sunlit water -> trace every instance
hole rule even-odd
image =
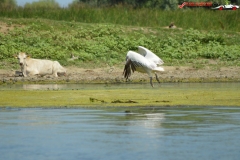
[[[179,107],[145,108],[114,108],[106,108],[101,110],[95,109],[44,109],[38,108],[34,109],[0,108],[0,160],[57,160],[107,160],[127,160],[131,159],[136,160],[149,160],[170,159],[175,160],[179,159],[184,160],[192,159],[207,160],[211,159],[215,160],[238,160],[240,156],[240,108],[236,107]]]

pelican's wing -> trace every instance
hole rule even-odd
[[[131,76],[132,72],[134,72],[136,69],[133,64],[131,60],[129,58],[126,62],[123,73],[125,79],[126,78],[127,79]]]
[[[150,63],[146,58],[139,54],[135,52],[131,51],[130,50],[127,54],[126,61],[124,69],[123,74],[126,79],[128,79],[135,70],[136,72],[136,68],[140,68],[144,69],[149,68],[151,67]]]
[[[126,62],[124,67],[124,71],[123,72],[124,78],[128,79],[131,75],[132,73],[133,72],[137,69],[133,67],[135,66],[132,65],[132,62],[129,56],[130,51],[131,52],[130,50],[127,54],[126,58]]]
[[[164,63],[162,59],[161,59],[156,55],[152,52],[146,48],[141,46],[138,46],[138,52],[142,55],[147,59],[150,61],[151,61],[158,65],[162,65]]]

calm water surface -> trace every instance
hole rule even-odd
[[[184,160],[191,159],[238,160],[240,156],[240,108],[236,107],[206,107],[187,107],[143,108],[123,108],[87,109],[43,109],[39,108],[33,109],[0,108],[0,159],[3,160],[49,160],[93,160],[97,159],[104,160],[127,160],[131,159],[138,160],[149,160],[170,159],[175,160],[179,159]]]
[[[164,88],[176,90],[187,90],[192,89],[196,90],[207,89],[239,89],[240,87],[240,83],[238,82],[234,82],[230,83],[160,83],[162,84],[154,83],[155,87],[153,88],[151,87],[149,83],[137,84],[20,84],[4,85],[0,85],[0,91],[3,90],[84,90],[95,89],[93,90],[102,89],[122,89],[126,88],[137,89],[159,89]]]

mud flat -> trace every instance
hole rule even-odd
[[[57,78],[48,75],[42,77],[38,76],[28,77],[21,77],[17,75],[15,70],[6,70],[0,69],[0,84],[9,84],[20,83],[18,84],[25,83],[25,84],[32,83],[41,83],[39,84],[46,83],[44,84],[51,83],[149,83],[149,79],[147,74],[135,73],[130,77],[130,81],[126,82],[122,74],[123,68],[115,67],[92,69],[88,69],[73,67],[67,67],[67,76],[61,76]],[[215,69],[209,68],[207,67],[203,69],[197,69],[190,67],[184,67],[164,66],[166,71],[158,74],[161,82],[240,82],[240,67],[223,67]]]

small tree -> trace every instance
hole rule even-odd
[[[3,9],[11,9],[16,7],[17,5],[16,0],[0,0],[0,8]]]
[[[26,3],[24,7],[25,8],[45,8],[49,9],[49,8],[53,9],[60,8],[59,4],[54,0],[41,0],[34,2],[30,3]]]
[[[163,5],[163,9],[166,10],[173,10],[177,9],[178,1],[179,0],[164,0]]]

